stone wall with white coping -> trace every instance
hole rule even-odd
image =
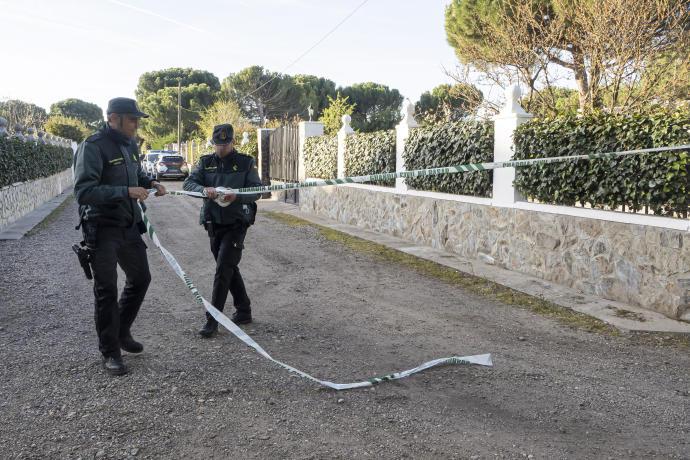
[[[4,228],[11,224],[20,218],[46,202],[62,193],[65,189],[73,185],[73,177],[71,168],[51,176],[31,181],[16,183],[0,188],[0,229]]]
[[[452,196],[425,192],[399,193],[392,189],[361,184],[300,189],[300,207],[302,211],[329,217],[340,222],[396,236],[422,244],[578,289],[583,292],[653,310],[675,319],[690,314],[690,222],[657,217],[660,226],[610,221],[598,215],[594,218],[553,212],[495,206],[490,199]],[[651,216],[624,216],[629,220],[639,218],[655,219]],[[617,213],[609,213],[611,218],[622,219]]]
[[[304,188],[299,191],[300,209],[345,223],[389,234],[524,273],[578,289],[583,292],[644,307],[674,318],[690,319],[690,220],[532,203],[522,200],[513,185],[515,168],[494,169],[492,198],[480,198],[410,190],[403,179],[396,179],[395,189],[352,183],[335,187]],[[506,88],[506,104],[494,120],[494,161],[504,161],[512,158],[514,129],[531,118],[519,105],[520,93],[518,86]],[[413,117],[414,106],[407,100],[403,105],[402,121],[396,127],[396,172],[407,171],[403,156],[406,140],[417,125]],[[344,114],[342,128],[338,134],[338,177],[344,177],[345,138],[355,132],[349,127],[350,117]],[[320,134],[318,127],[300,130],[300,145],[310,136]],[[274,199],[283,199],[284,192],[274,192]],[[306,174],[300,160],[300,181]]]

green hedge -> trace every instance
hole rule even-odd
[[[346,137],[346,145],[344,161],[346,177],[395,172],[396,166],[396,137],[395,130],[388,130],[365,134],[356,134]],[[392,180],[380,181],[372,182],[378,185],[395,186],[395,179]]]
[[[305,171],[307,177],[325,179],[334,179],[337,175],[337,143],[338,145],[337,135],[313,136],[306,139],[304,147],[304,153]]]
[[[73,152],[72,148],[45,144],[36,144],[16,139],[0,138],[0,188],[16,182],[23,182],[53,175],[71,167],[73,160]]]
[[[689,167],[687,150],[665,153],[653,153],[607,159],[565,162],[556,164],[517,168],[515,186],[522,195],[546,203],[569,205],[588,203],[593,206],[607,206],[613,209],[623,206],[636,211],[648,206],[658,215],[687,212]],[[678,110],[661,110],[651,114],[640,113],[617,115],[597,113],[580,117],[565,117],[535,120],[520,126],[515,133],[516,159],[586,154],[677,145],[690,143],[690,109]]]
[[[407,170],[424,169],[493,161],[494,133],[493,122],[466,121],[464,122],[443,123],[427,127],[412,129],[406,144],[404,155]],[[416,178],[406,178],[406,183],[414,189],[486,197],[491,197],[493,175],[491,170],[467,173],[449,174]]]

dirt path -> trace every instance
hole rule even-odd
[[[224,331],[210,341],[196,334],[203,321],[202,309],[151,243],[148,248],[153,280],[132,333],[147,347],[142,355],[125,356],[131,370],[127,377],[111,378],[101,370],[94,329],[91,288],[69,248],[76,240],[76,204],[72,204],[39,234],[16,241],[0,241],[0,458],[361,458],[671,458],[690,458],[690,354],[685,347],[647,345],[629,337],[611,337],[559,326],[552,320],[474,295],[409,269],[355,253],[338,243],[325,240],[315,228],[287,226],[261,212],[249,233],[241,267],[253,305],[255,322],[244,329],[274,357],[318,377],[336,382],[353,382],[410,368],[436,357],[492,353],[496,367],[445,366],[369,389],[335,392],[284,372]],[[164,246],[172,252],[205,297],[210,296],[214,268],[207,238],[198,223],[199,200],[171,196],[149,201],[149,216]]]

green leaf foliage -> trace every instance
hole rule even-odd
[[[337,174],[337,156],[338,142],[337,135],[313,136],[306,139],[304,147],[304,157],[306,176],[311,178],[330,179],[336,178]]]
[[[483,100],[483,93],[473,85],[465,84],[459,84],[453,85],[447,84],[443,84],[436,87],[430,92],[428,91],[422,94],[419,101],[415,105],[415,118],[418,120],[423,120],[434,123],[446,121],[460,121],[465,117],[469,116],[474,110]]]
[[[237,73],[231,74],[223,80],[222,87],[223,94],[238,104],[247,118],[261,126],[269,119],[292,117],[301,111],[300,103],[301,89],[296,85],[293,76],[270,71],[261,66],[252,66],[243,69]]]
[[[566,205],[587,204],[615,209],[621,206],[637,211],[648,205],[655,214],[666,215],[686,212],[688,208],[688,183],[689,171],[688,150],[645,154],[605,159],[574,161],[520,168],[516,170],[515,187],[524,196],[534,198],[540,202]],[[678,145],[690,143],[690,109],[677,110],[665,109],[650,113],[629,113],[620,115],[600,113],[592,113],[580,118],[574,116],[535,120],[520,126],[514,136],[516,148],[515,159],[523,159],[608,152]]]
[[[202,114],[198,124],[200,130],[200,134],[207,138],[212,136],[214,126],[221,124],[229,123],[233,126],[236,140],[242,141],[241,133],[244,131],[255,131],[255,127],[251,125],[247,119],[243,116],[242,111],[235,101],[225,98],[220,98]]]
[[[177,136],[177,115],[178,90],[176,86],[161,89],[154,93],[147,94],[139,103],[141,110],[150,115],[150,118],[141,119],[141,129],[143,137],[148,141],[152,142],[175,132],[175,143]],[[216,94],[207,84],[192,84],[181,87],[181,139],[190,138],[200,134],[199,122],[204,109],[213,104]]]
[[[336,134],[340,129],[342,125],[342,116],[352,114],[357,105],[348,103],[348,97],[342,97],[339,91],[334,99],[328,95],[329,105],[323,110],[323,114],[318,120],[324,123],[324,130],[325,134]]]
[[[210,72],[188,68],[170,68],[164,70],[154,71],[145,73],[140,76],[138,86],[135,92],[138,100],[141,102],[142,98],[149,94],[155,93],[164,88],[173,87],[177,88],[178,82],[182,87],[194,85],[200,85],[204,84],[209,87],[212,92],[216,92],[220,91],[220,83],[217,77]]]
[[[201,134],[199,124],[202,113],[215,102],[220,90],[220,83],[217,77],[210,72],[188,68],[172,68],[163,70],[145,73],[140,77],[138,86],[135,92],[137,100],[142,111],[151,116],[141,120],[140,133],[148,145],[161,145],[174,134],[175,143],[177,140],[177,124],[178,82],[181,86],[181,139],[187,139]]]
[[[82,142],[87,137],[91,134],[92,130],[81,120],[76,118],[59,115],[49,117],[45,125],[45,129],[47,132],[56,136],[72,140],[78,143]]]
[[[493,122],[466,121],[443,123],[427,127],[412,129],[403,154],[407,170],[424,169],[493,161],[494,137]],[[414,178],[406,178],[406,183],[414,189],[484,197],[491,197],[493,175],[491,170],[466,173],[448,174]]]
[[[403,97],[397,89],[392,89],[385,85],[372,82],[366,82],[339,89],[344,97],[349,98],[349,102],[355,105],[353,112],[351,112],[353,129],[358,132],[370,132],[391,129],[401,120],[400,110],[403,102]]]
[[[104,122],[103,111],[98,105],[75,98],[70,98],[55,103],[50,106],[50,118],[60,115],[66,117],[75,118],[85,123],[89,128],[98,129]]]
[[[313,120],[317,120],[322,115],[323,111],[329,104],[329,97],[336,97],[335,83],[328,79],[311,75],[297,75],[293,78],[295,84],[299,88],[301,93],[298,113],[302,119],[309,120],[309,116],[307,108],[311,105],[313,110]]]
[[[345,176],[359,176],[375,174],[395,172],[396,166],[396,137],[395,130],[388,130],[365,134],[355,134],[346,137],[346,145],[344,161],[345,165]],[[378,185],[395,186],[395,180],[372,182]]]
[[[47,144],[37,144],[12,138],[0,138],[0,188],[16,182],[23,182],[53,175],[71,167],[73,159],[73,150],[68,147],[64,147]]]
[[[19,100],[8,100],[6,101],[0,101],[0,117],[5,118],[8,122],[8,130],[13,131],[15,126],[19,124],[26,128],[32,127],[38,130],[44,130],[44,126],[47,119],[47,113],[43,108],[33,104]]]

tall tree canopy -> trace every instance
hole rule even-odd
[[[504,85],[518,80],[529,88],[528,105],[534,96],[543,107],[545,101],[539,96],[549,94],[540,91],[563,79],[574,81],[579,97],[579,108],[583,111],[604,107],[636,107],[658,99],[665,89],[657,83],[675,66],[678,77],[687,81],[690,69],[688,62],[690,2],[685,0],[454,0],[446,8],[445,27],[448,41],[463,64],[479,71],[490,81]],[[661,59],[673,55],[674,59]]]
[[[32,127],[38,130],[44,130],[44,126],[47,119],[47,115],[46,110],[36,105],[19,100],[9,100],[5,101],[0,101],[0,116],[4,118],[8,121],[8,126],[10,130],[14,129],[15,125],[19,124],[26,128]]]
[[[183,140],[200,135],[199,121],[206,108],[213,104],[220,91],[220,81],[211,73],[206,71],[187,68],[172,68],[164,70],[145,73],[140,78],[136,92],[136,96],[141,109],[148,114],[151,118],[143,119],[141,125],[143,137],[150,143],[154,143],[163,138],[176,138],[177,122],[177,101],[178,81],[181,86],[181,136]]]
[[[177,123],[178,87],[174,86],[161,89],[144,97],[140,102],[140,108],[151,117],[142,120],[142,126],[144,137],[151,140],[168,136],[172,133],[176,133]],[[201,135],[198,123],[206,109],[214,103],[217,94],[211,90],[206,83],[192,84],[181,88],[181,139],[187,139]]]
[[[146,94],[154,93],[162,89],[170,87],[177,87],[179,82],[183,86],[189,86],[195,84],[200,85],[204,84],[208,86],[212,92],[218,92],[220,89],[220,83],[218,78],[211,72],[189,68],[170,68],[170,69],[148,72],[141,75],[136,92],[137,98]]]
[[[90,128],[97,128],[104,122],[103,111],[98,105],[75,98],[70,98],[55,103],[50,106],[50,117],[61,116],[71,118],[75,118],[82,121]]]
[[[391,129],[402,119],[400,113],[403,97],[397,89],[391,89],[386,85],[370,82],[366,82],[339,89],[343,97],[348,99],[350,103],[355,104],[355,108],[352,114],[352,128],[362,132],[368,132]]]
[[[301,111],[300,104],[300,90],[291,76],[269,71],[260,66],[252,66],[241,70],[240,72],[231,74],[223,80],[222,91],[227,97],[238,104],[247,118],[261,126],[265,124],[267,119],[290,117],[296,115]]]
[[[308,113],[307,109],[311,104],[313,111],[313,120],[317,119],[323,114],[323,110],[330,105],[329,98],[336,97],[336,86],[334,82],[328,79],[311,75],[297,75],[293,77],[294,83],[300,91],[299,108],[299,115],[304,119],[308,119]]]
[[[421,95],[420,100],[415,106],[415,113],[419,118],[433,123],[444,121],[458,121],[472,114],[473,112],[483,100],[483,93],[473,85],[465,84],[443,84],[434,88],[431,92],[427,91]]]

